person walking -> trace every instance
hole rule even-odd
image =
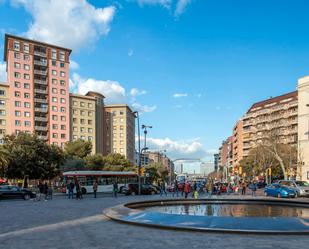
[[[177,178],[174,183],[173,196],[174,198],[175,193],[178,198],[178,192],[179,194],[178,187],[178,183]]]
[[[160,184],[160,196],[164,195],[163,194],[164,192],[167,197],[167,194],[165,186],[165,182],[163,181],[161,181]]]
[[[114,197],[118,198],[117,197],[118,189],[118,184],[116,180],[113,185],[113,193]]]
[[[45,182],[43,188],[44,196],[44,200],[47,201],[48,197],[48,192],[49,190],[47,182]]]
[[[80,183],[77,181],[75,182],[76,192],[76,199],[78,200],[82,199],[82,195]]]
[[[197,194],[196,195],[197,189],[197,183],[195,179],[193,185],[193,190],[192,197],[195,198]]]
[[[44,193],[44,186],[42,182],[40,180],[38,185],[39,186],[37,186],[39,190],[39,194],[37,200],[40,201]]]
[[[75,186],[73,182],[71,180],[67,185],[68,195],[68,199],[72,199],[70,198],[74,199],[74,190]]]
[[[93,184],[94,198],[97,198],[97,194],[98,184],[96,179]]]
[[[184,186],[185,198],[187,198],[189,193],[190,193],[190,185],[188,181],[186,181]]]
[[[250,185],[250,186],[252,197],[256,197],[256,193],[257,189],[256,182],[253,180],[251,184]]]
[[[246,195],[246,183],[244,179],[241,184],[242,190],[241,195]]]

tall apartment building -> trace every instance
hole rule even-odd
[[[219,155],[220,161],[219,166],[221,167],[225,167],[229,168],[232,167],[233,161],[233,136],[231,136],[222,142],[222,145],[219,150],[220,157]]]
[[[214,155],[214,171],[218,171],[219,167],[220,155],[221,154],[217,153],[215,154]]]
[[[7,66],[7,81],[10,87],[9,96],[8,116],[10,117],[7,121],[7,134],[22,132],[35,133],[41,138],[52,144],[63,146],[70,138],[69,83],[69,58],[71,50],[57,46],[24,38],[6,34],[5,37],[5,47],[4,60]]]
[[[298,79],[298,102],[299,100],[298,107],[298,149],[299,173],[301,180],[309,181],[309,76]]]
[[[7,133],[8,113],[8,107],[9,101],[8,103],[9,97],[9,85],[4,83],[0,83],[0,144],[2,144],[4,135]]]
[[[277,131],[282,143],[285,143],[293,145],[297,144],[298,106],[298,100],[297,91],[272,98],[253,104],[243,118],[243,157],[247,156],[249,152],[257,143],[261,143],[270,131]]]
[[[233,148],[232,152],[233,154],[232,158],[233,162],[232,163],[234,172],[237,173],[238,171],[239,162],[243,159],[243,121],[241,120],[239,120],[236,124],[233,129]]]
[[[105,111],[105,121],[106,127],[105,131],[106,137],[106,154],[113,153],[119,153],[123,155],[130,161],[134,164],[135,150],[135,116],[129,106],[125,105],[106,105],[104,109]]]

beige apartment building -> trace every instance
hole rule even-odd
[[[7,134],[23,132],[36,134],[50,144],[57,145],[63,147],[65,142],[69,141],[70,132],[69,101],[69,57],[72,50],[61,47],[12,35],[6,34],[5,38],[4,61],[6,62],[7,76],[7,81],[10,88],[9,97],[7,119]]]
[[[233,157],[232,156],[233,163],[232,161],[233,167],[233,172],[238,173],[238,169],[239,163],[243,158],[243,121],[241,120],[239,120],[236,124],[233,129],[233,151],[232,149]]]
[[[104,109],[105,109],[105,121],[106,127],[105,132],[106,144],[105,142],[106,148],[106,154],[113,153],[119,153],[123,155],[130,161],[134,164],[135,144],[135,116],[129,106],[125,105],[106,105]]]
[[[7,132],[8,116],[8,111],[9,89],[9,85],[4,83],[0,83],[0,144],[4,143],[3,142],[3,138]]]
[[[293,145],[297,145],[298,123],[298,96],[297,91],[289,93],[276,97],[272,98],[253,104],[243,118],[243,157],[247,156],[249,152],[257,143],[261,143],[270,131],[275,130],[277,131],[282,143],[285,143]]]
[[[298,147],[299,175],[301,180],[309,181],[309,76],[298,79]]]

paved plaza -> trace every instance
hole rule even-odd
[[[160,198],[160,196],[121,196],[115,199],[109,195],[101,195],[96,200],[89,195],[82,200],[69,200],[62,196],[57,196],[51,201],[42,201],[38,202],[30,201],[16,200],[0,201],[0,242],[1,248],[28,248],[32,249],[39,248],[130,248],[134,249],[145,248],[199,248],[307,248],[309,243],[309,236],[250,235],[228,234],[193,232],[188,232],[168,230],[162,230],[124,224],[111,221],[101,214],[103,209],[126,202]]]

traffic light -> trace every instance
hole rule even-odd
[[[140,176],[144,177],[145,173],[145,168],[143,166],[140,170]]]

